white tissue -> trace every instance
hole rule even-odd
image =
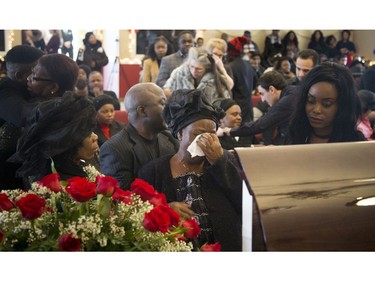
[[[188,151],[191,155],[191,157],[201,156],[205,156],[204,152],[201,149],[197,144],[197,141],[201,135],[198,135],[189,146],[187,149]]]

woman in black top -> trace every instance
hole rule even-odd
[[[319,54],[325,54],[326,50],[326,44],[324,40],[324,36],[321,30],[315,30],[311,36],[310,41],[308,45],[308,49],[312,49],[316,51]]]
[[[341,64],[330,62],[326,62],[313,68],[304,79],[300,88],[300,96],[291,120],[289,128],[289,134],[290,138],[288,143],[293,144],[317,143],[340,142],[362,141],[366,140],[362,133],[357,130],[357,123],[361,112],[359,96],[356,93],[354,79],[349,69]]]

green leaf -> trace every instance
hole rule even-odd
[[[109,217],[111,209],[111,202],[109,198],[105,196],[99,196],[98,194],[98,212],[101,217],[102,218],[104,219]]]
[[[55,167],[54,162],[52,158],[50,158],[51,162],[51,169],[52,173],[57,173],[57,171]]]

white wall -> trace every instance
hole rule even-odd
[[[119,63],[118,59],[119,55],[119,34],[118,30],[104,30],[103,33],[103,47],[107,55],[109,60],[108,64],[104,67],[103,71],[104,81],[104,89],[114,91],[119,97]]]

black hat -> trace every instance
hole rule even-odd
[[[171,130],[173,135],[177,138],[177,135],[180,130],[186,127],[190,124],[198,120],[205,119],[209,119],[214,121],[218,125],[221,119],[225,116],[225,112],[220,108],[213,105],[208,101],[206,97],[202,91],[197,89],[191,90],[184,89],[180,89],[173,92],[166,105],[163,112],[165,120]]]
[[[108,104],[112,104],[115,108],[115,100],[111,96],[104,94],[99,96],[98,96],[93,99],[93,101],[96,111],[98,111],[103,105]]]
[[[84,70],[87,76],[87,78],[92,70],[88,65],[84,64],[80,64],[79,67],[79,68]]]
[[[95,35],[94,34],[93,32],[88,32],[85,34],[85,38],[83,40],[84,45],[90,44],[89,43],[89,38],[91,35]]]
[[[234,105],[238,105],[236,101],[232,99],[228,98],[227,99],[223,99],[218,101],[218,107],[219,105],[221,109],[222,108],[225,112],[226,111]]]
[[[362,112],[367,112],[365,111],[370,110],[374,111],[375,109],[375,93],[371,91],[363,89],[362,89],[358,91],[358,95],[360,99],[362,110]]]
[[[92,101],[85,97],[76,94],[68,91],[61,97],[57,98],[41,103],[37,105],[27,121],[27,125],[24,133],[19,140],[17,148],[17,153],[12,156],[10,161],[22,163],[22,167],[17,170],[17,175],[23,177],[29,175],[37,170],[44,176],[50,165],[50,158],[60,155],[79,145],[84,139],[91,135],[96,125],[96,112]]]
[[[43,51],[37,48],[26,45],[17,45],[8,51],[5,57],[5,62],[16,63],[27,64],[32,63],[36,61],[41,57],[44,55]]]

